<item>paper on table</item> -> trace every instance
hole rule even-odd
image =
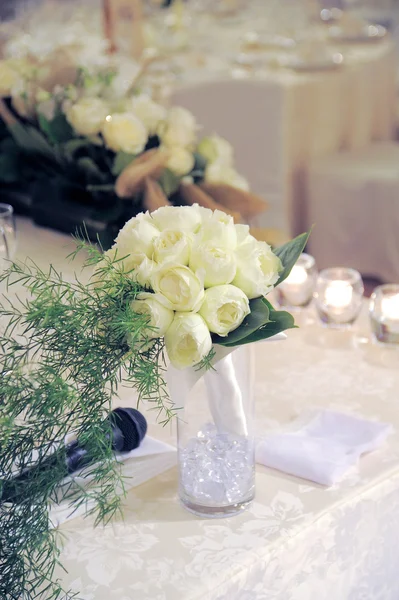
[[[295,476],[310,480],[323,485],[330,486],[339,481],[350,468],[356,465],[361,455],[376,449],[382,444],[393,429],[391,425],[367,420],[357,416],[328,410],[321,410],[312,414],[306,421],[302,418],[292,424],[288,430],[270,435],[262,439],[257,446],[256,455],[257,462]]]
[[[124,485],[126,490],[129,490],[140,485],[173,467],[176,463],[176,448],[170,445],[150,437],[146,436],[140,446],[136,449],[128,453],[116,453],[116,460],[123,463],[122,468],[122,473],[125,478]],[[50,517],[54,527],[58,526],[65,522],[82,515],[94,505],[89,503],[76,509],[66,501],[62,502],[58,505],[54,505],[50,510]],[[87,478],[77,476],[73,478],[78,485],[83,485],[87,482]]]

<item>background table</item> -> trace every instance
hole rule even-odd
[[[324,600],[398,600],[399,580],[397,576],[397,541],[399,533],[399,436],[396,430],[382,449],[362,458],[359,470],[352,471],[342,483],[329,489],[258,466],[256,499],[248,511],[234,518],[213,521],[197,518],[180,507],[176,496],[177,472],[173,469],[128,493],[125,504],[125,519],[93,530],[90,520],[76,519],[61,527],[66,542],[61,559],[69,573],[58,572],[65,585],[81,592],[80,597],[85,600]],[[317,322],[288,333],[287,341],[276,343],[271,352],[269,343],[258,343],[255,354],[256,372],[255,388],[259,434],[278,428],[311,406],[331,407],[399,425],[399,355],[368,344],[368,320],[365,314],[354,333],[325,331]],[[74,247],[70,239],[35,227],[25,220],[19,220],[19,259],[29,255],[43,267],[51,261],[69,277],[78,269],[62,259]],[[173,431],[151,424],[151,434],[169,441],[174,439]],[[123,388],[117,404],[134,404],[134,392]]]

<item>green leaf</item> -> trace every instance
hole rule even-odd
[[[306,245],[310,235],[310,231],[299,236],[273,251],[280,259],[283,265],[283,269],[277,282],[275,287],[287,278],[301,253],[302,253]]]
[[[256,331],[261,327],[269,323],[269,307],[263,302],[263,298],[258,298],[250,301],[250,314],[246,317],[241,325],[237,329],[233,331],[226,337],[221,337],[213,334],[212,339],[214,343],[224,346],[232,346],[241,345],[245,339]]]
[[[26,152],[31,153],[38,153],[44,155],[52,160],[56,160],[53,149],[42,134],[38,130],[31,126],[25,126],[18,122],[9,126],[9,130],[16,143]]]
[[[160,177],[158,181],[166,196],[169,197],[175,193],[180,186],[181,178],[176,175],[169,169],[165,168]]]
[[[260,328],[247,337],[240,341],[238,345],[242,345],[251,343],[267,339],[277,334],[296,327],[293,316],[289,313],[285,311],[280,311],[270,310],[270,322]],[[237,345],[238,344],[226,344],[228,347]]]
[[[89,182],[98,183],[105,182],[106,177],[101,171],[95,162],[91,158],[87,157],[83,157],[77,160],[77,164],[79,168],[83,171],[88,181]]]
[[[207,160],[204,156],[197,152],[194,152],[193,154],[195,162],[193,171],[199,171],[204,172],[206,168],[207,164]]]
[[[125,167],[129,165],[137,156],[133,154],[127,153],[121,151],[116,154],[114,160],[113,165],[111,171],[114,176],[118,177]]]
[[[47,137],[50,142],[55,145],[69,141],[75,136],[72,128],[68,122],[65,116],[62,112],[59,112],[50,122],[42,113],[38,115],[40,129]]]
[[[75,161],[75,154],[79,151],[90,145],[90,141],[86,138],[82,139],[83,138],[75,138],[70,140],[63,144],[62,149],[67,160],[72,162]]]
[[[20,166],[19,162],[21,155],[20,150],[13,139],[11,137],[4,139],[0,145],[0,181],[11,183],[18,181],[20,178]]]

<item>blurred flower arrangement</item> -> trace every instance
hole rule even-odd
[[[198,139],[199,127],[193,115],[184,108],[175,106],[167,109],[138,90],[145,65],[133,76],[127,77],[121,70],[107,64],[89,69],[77,68],[72,57],[59,50],[42,60],[28,58],[0,61],[0,182],[9,186],[22,183],[28,192],[28,202],[22,207],[36,222],[72,233],[84,222],[90,239],[99,238],[107,248],[126,221],[143,210],[154,210],[162,206],[198,204],[214,210],[220,208],[233,216],[237,223],[247,220],[266,209],[266,203],[248,191],[248,183],[234,168],[233,149],[227,141],[216,135]]]

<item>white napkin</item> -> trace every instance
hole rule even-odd
[[[146,436],[140,446],[128,453],[115,453],[116,460],[123,463],[122,469],[122,473],[125,478],[124,485],[126,490],[136,487],[175,466],[177,459],[176,448],[170,445],[150,437]],[[50,516],[53,526],[56,527],[65,522],[82,515],[91,507],[90,503],[83,505],[76,509],[66,501],[59,503],[61,504],[53,505],[50,510]],[[83,486],[88,482],[88,477],[82,477],[77,474],[72,478],[76,483]]]
[[[391,425],[367,420],[357,416],[328,410],[321,410],[312,413],[306,421],[302,418],[292,424],[289,431],[272,434],[260,440],[256,450],[256,458],[257,462],[269,467],[327,486],[331,486],[342,478],[348,469],[356,465],[360,456],[364,453],[372,451],[379,447],[393,430]]]

